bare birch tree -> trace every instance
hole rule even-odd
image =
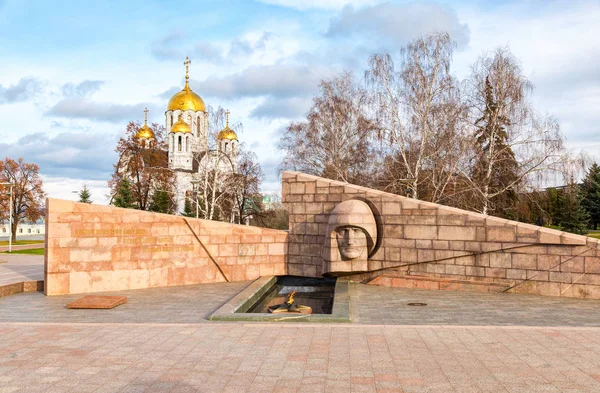
[[[373,150],[376,146],[373,142],[375,124],[368,120],[365,111],[367,107],[365,91],[356,85],[350,72],[339,77],[321,82],[319,95],[315,98],[305,121],[290,123],[280,141],[279,148],[285,152],[281,168],[291,169],[346,182],[364,184],[370,181],[371,173],[375,166]]]
[[[226,154],[218,149],[218,142],[217,137],[219,133],[225,126],[225,113],[224,109],[219,107],[215,112],[209,106],[209,128],[208,132],[209,144],[209,149],[194,158],[197,169],[197,175],[194,176],[193,182],[196,188],[196,201],[200,219],[201,218],[212,220],[224,219],[223,213],[224,202],[230,195],[225,188],[236,167],[235,161],[231,155]],[[238,133],[241,128],[241,123],[230,126]]]
[[[380,135],[388,147],[387,163],[384,167],[382,188],[393,191],[406,186],[406,193],[412,197],[426,199],[436,202],[442,199],[446,188],[455,175],[464,153],[463,126],[461,122],[465,113],[458,90],[458,84],[450,72],[450,65],[455,44],[446,33],[437,33],[413,41],[401,50],[398,69],[389,54],[378,54],[371,57],[370,68],[365,74],[373,95],[373,102]]]
[[[469,80],[471,116],[474,129],[473,148],[473,158],[470,166],[462,168],[462,174],[470,185],[476,205],[472,208],[485,214],[492,211],[496,214],[501,214],[501,199],[518,192],[519,187],[544,176],[550,171],[560,171],[568,159],[564,150],[563,138],[557,121],[551,117],[538,116],[532,109],[528,97],[533,88],[531,83],[523,74],[517,62],[507,49],[501,47],[491,56],[481,56],[472,68],[472,74]]]

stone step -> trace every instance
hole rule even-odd
[[[368,282],[368,285],[375,285],[391,287],[424,289],[431,290],[450,290],[476,292],[502,292],[510,287],[503,284],[488,282],[451,279],[424,276],[404,275],[397,275],[383,274]]]
[[[33,280],[31,281],[26,281],[1,285],[0,286],[0,298],[18,293],[27,292],[44,291],[44,280]]]

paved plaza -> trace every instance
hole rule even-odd
[[[44,279],[44,256],[40,255],[14,254],[8,254],[0,253],[0,286],[26,281],[35,281]],[[31,247],[31,245],[26,245],[25,247]],[[35,245],[37,249],[41,246]]]
[[[209,322],[206,317],[250,283],[238,282],[115,292],[128,297],[128,303],[111,310],[69,310],[64,306],[79,295],[48,297],[39,292],[21,293],[0,299],[0,392],[594,392],[600,391],[600,315],[597,301],[509,294],[485,294],[378,287],[357,284],[351,294],[353,324],[227,323]],[[428,306],[418,307],[407,306],[412,302],[425,302]]]

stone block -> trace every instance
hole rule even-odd
[[[526,279],[526,270],[516,269],[507,269],[506,272],[506,278],[509,279],[517,279],[522,280]]]
[[[464,251],[465,249],[465,242],[463,241],[450,241],[449,244],[449,248],[452,250],[459,250]]]
[[[404,237],[403,234],[403,226],[401,225],[385,225],[384,227],[383,236],[387,238],[395,238],[400,239]]]
[[[585,260],[585,272],[588,273],[600,273],[600,257],[587,257],[586,255]]]
[[[410,263],[417,262],[418,259],[417,250],[412,248],[401,248],[401,261],[404,263]]]
[[[438,260],[442,260],[449,259],[454,257],[454,252],[451,250],[435,250],[435,259]]]
[[[510,253],[493,253],[489,254],[489,266],[493,268],[495,267],[498,268],[511,268],[512,266],[512,254]]]
[[[385,260],[388,261],[392,262],[396,262],[401,260],[401,249],[392,247],[386,247],[385,250]],[[415,252],[416,254],[416,249]]]
[[[438,231],[438,235],[437,239],[442,240],[467,240],[471,241],[476,240],[477,236],[475,227],[453,226],[440,226]]]
[[[486,236],[487,241],[498,242],[516,242],[516,227],[510,226],[504,226],[502,227],[487,227],[487,238]]]
[[[560,256],[561,260],[560,269],[561,272],[565,272],[584,273],[584,257],[578,257]]]
[[[527,273],[527,279],[537,281],[548,281],[549,279],[549,272],[547,271],[532,270],[528,270]]]
[[[541,227],[538,231],[539,237],[539,242],[545,244],[561,244],[561,231],[554,230],[546,228]]]
[[[61,295],[70,293],[70,273],[55,273],[47,272],[45,275],[44,294],[48,296]]]
[[[290,183],[290,194],[304,194],[305,192],[305,184],[302,182],[296,182],[294,183]]]
[[[484,267],[476,266],[466,266],[465,269],[466,275],[469,276],[484,277],[485,275],[485,269]]]
[[[559,271],[560,261],[560,256],[556,255],[547,255],[543,254],[537,256],[537,270],[549,271],[550,270],[555,271]]]
[[[445,241],[436,240],[432,241],[432,248],[438,250],[445,250],[449,249],[449,241]]]
[[[549,281],[555,282],[570,283],[572,282],[572,275],[571,273],[561,272],[549,272]]]
[[[561,235],[561,244],[578,245],[586,245],[587,243],[586,236],[573,234],[564,232]]]
[[[506,269],[502,268],[496,268],[492,267],[488,268],[486,267],[485,269],[486,273],[486,277],[497,278],[506,278]]]
[[[475,266],[489,267],[490,261],[490,254],[476,254],[475,257]]]
[[[571,251],[572,247],[568,245],[562,245],[564,246],[558,245],[554,245],[556,246],[549,246],[547,247],[547,251],[549,255],[571,255]]]
[[[437,223],[438,225],[461,226],[465,225],[466,218],[465,215],[461,214],[440,214],[438,215],[437,216]]]
[[[381,214],[385,216],[388,215],[397,215],[401,214],[402,208],[401,209],[401,204],[398,200],[398,202],[384,202],[382,208]]]
[[[537,267],[537,256],[530,254],[526,254],[512,253],[512,268],[517,269],[524,269],[535,270]]]
[[[432,240],[437,239],[437,232],[438,228],[436,226],[418,225],[405,225],[404,228],[404,237],[410,239],[427,239]]]
[[[463,265],[474,266],[475,264],[475,256],[473,255],[462,255],[464,256],[459,256],[455,259],[454,263],[458,265]]]
[[[467,251],[476,252],[480,252],[481,250],[481,243],[476,241],[468,241],[466,242],[465,243],[465,250]]]
[[[581,275],[577,275],[573,280],[573,282],[577,282],[579,284],[593,285],[600,286],[600,274],[583,274]]]
[[[444,265],[445,267],[445,274],[466,276],[466,268],[465,266],[455,265]]]
[[[285,245],[282,243],[275,243],[271,244],[268,244],[268,251],[269,255],[284,255],[285,253]]]
[[[416,240],[415,243],[416,248],[421,249],[431,249],[432,247],[432,241],[430,240]]]
[[[424,262],[431,261],[435,260],[435,255],[433,250],[430,250],[421,249],[417,250],[417,261],[420,262]]]

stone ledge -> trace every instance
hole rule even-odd
[[[44,280],[37,281],[33,281],[27,281],[4,285],[0,286],[0,298],[3,297],[12,295],[18,293],[27,292],[44,291]]]
[[[403,276],[385,275],[379,276],[367,283],[370,285],[374,285],[392,287],[437,290],[454,290],[474,292],[502,292],[508,289],[510,286],[492,282],[448,279],[433,277],[407,275]]]
[[[239,321],[270,322],[306,322],[329,323],[346,323],[351,322],[350,307],[350,290],[349,286],[355,284],[342,279],[338,279],[335,286],[333,307],[331,314],[296,314],[288,315],[264,313],[246,313],[246,311],[272,287],[277,280],[277,276],[269,276],[265,277],[260,277],[212,314],[208,319],[212,321],[224,321],[228,322]]]

